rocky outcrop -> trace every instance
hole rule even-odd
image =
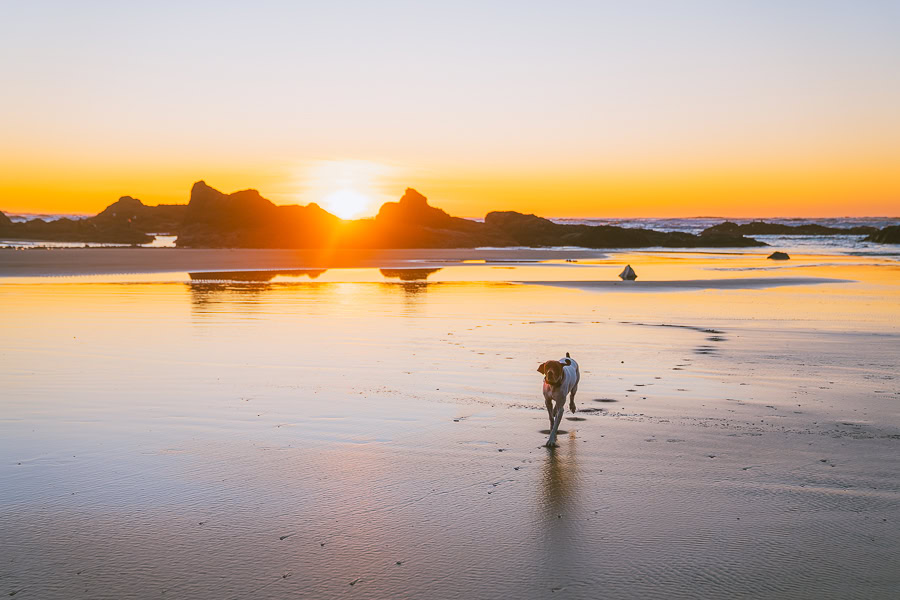
[[[788,260],[791,258],[786,252],[776,251],[767,257],[767,259],[776,260]]]
[[[188,207],[184,205],[167,205],[149,206],[145,205],[139,200],[128,196],[124,196],[91,219],[101,227],[126,226],[141,232],[151,234],[176,234],[185,216]]]
[[[162,205],[153,207],[144,205],[140,200],[125,195],[96,216],[84,219],[72,219],[64,218],[53,220],[33,219],[20,223],[13,223],[4,215],[0,220],[0,232],[9,239],[44,241],[137,244],[149,243],[153,238],[152,233],[175,233],[182,220],[187,206],[181,205]]]
[[[126,195],[94,217],[82,220],[61,219],[51,222],[35,219],[26,223],[11,223],[7,217],[0,218],[0,229],[5,237],[23,239],[141,244],[153,240],[149,233],[175,233],[180,247],[243,248],[346,248],[351,249],[513,247],[571,246],[600,249],[658,247],[746,247],[766,244],[726,229],[710,228],[701,235],[609,226],[563,225],[535,215],[508,211],[489,212],[483,222],[455,217],[428,203],[427,198],[409,187],[398,202],[385,202],[374,219],[343,221],[315,204],[278,206],[251,189],[225,194],[199,181],[193,185],[188,205],[146,206],[139,200]]]
[[[216,247],[299,248],[466,248],[485,246],[503,247],[518,246],[538,247],[555,246],[577,246],[591,248],[686,247],[738,247],[766,245],[737,234],[713,234],[704,236],[608,226],[562,225],[537,216],[508,211],[488,213],[483,223],[452,216],[428,203],[427,198],[409,187],[398,202],[385,203],[374,219],[342,221],[314,204],[303,206],[276,206],[251,189],[226,195],[208,186],[202,181],[193,186],[190,203],[177,242],[179,246]]]
[[[13,224],[7,215],[0,211],[0,233],[5,232],[11,228]]]
[[[407,188],[398,202],[387,202],[382,205],[376,217],[376,223],[382,226],[421,227],[436,229],[467,229],[473,221],[452,217],[443,210],[429,205],[426,197],[413,188]]]
[[[313,203],[306,206],[277,206],[256,191],[251,189],[225,194],[200,181],[194,184],[177,240],[178,246],[201,247],[299,248],[319,248],[327,245],[338,230],[341,220]]]
[[[900,225],[895,225],[893,226],[888,226],[869,235],[864,241],[888,244],[900,244]]]
[[[767,244],[740,235],[716,234],[701,236],[677,232],[663,232],[652,230],[611,226],[563,225],[531,214],[527,215],[515,212],[490,212],[485,218],[485,225],[496,239],[493,245],[504,246],[513,245],[534,247],[551,246],[575,246],[589,248],[695,247],[736,247],[763,246]]]
[[[105,224],[96,222],[92,218],[80,220],[64,218],[51,221],[47,221],[40,219],[34,219],[21,223],[13,223],[3,228],[2,233],[4,238],[16,240],[59,241],[57,242],[140,244],[151,242],[153,238],[126,223]]]
[[[728,220],[720,224],[710,227],[703,231],[701,235],[712,234],[743,235],[815,235],[819,236],[834,235],[870,235],[878,229],[870,226],[856,226],[844,228],[836,227],[831,227],[815,224],[798,225],[794,226],[777,223],[770,223],[763,221],[755,221],[745,224],[737,224]]]
[[[371,246],[382,248],[439,248],[472,247],[491,245],[494,240],[482,223],[466,219],[451,216],[444,211],[428,204],[427,198],[414,189],[408,187],[399,202],[390,202],[383,204],[368,231],[358,231],[359,235],[353,236],[344,236],[342,241],[350,247]]]
[[[484,225],[493,236],[506,242],[498,245],[537,246],[557,246],[564,245],[559,241],[566,232],[563,226],[541,217],[531,214],[524,214],[512,211],[495,211],[489,213],[485,216]]]

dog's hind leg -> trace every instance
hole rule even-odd
[[[577,385],[571,390],[570,397],[569,406],[570,410],[573,414],[576,413],[575,396],[577,389]]]

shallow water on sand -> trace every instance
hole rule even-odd
[[[24,598],[457,598],[695,598],[724,597],[890,598],[899,586],[900,346],[898,267],[865,260],[811,257],[768,272],[771,261],[667,253],[618,255],[644,275],[644,287],[584,287],[615,272],[611,263],[453,266],[426,273],[339,269],[319,273],[154,275],[11,280],[0,286],[0,384],[0,592]],[[582,367],[577,416],[567,414],[557,450],[541,449],[547,426],[536,365],[569,351]],[[782,278],[777,286],[670,288],[653,282],[733,278]],[[799,286],[800,277],[823,281]]]

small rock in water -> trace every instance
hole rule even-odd
[[[637,276],[635,272],[630,265],[627,265],[623,271],[618,276],[623,280],[636,280]]]
[[[771,254],[766,258],[773,260],[789,260],[790,256],[786,253],[780,251],[776,251]]]
[[[353,586],[361,580],[361,578],[357,578],[355,579],[348,584],[351,586]]]

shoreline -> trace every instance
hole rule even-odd
[[[547,249],[403,249],[381,250],[310,250],[142,248],[66,248],[39,250],[12,250],[0,253],[0,277],[103,275],[178,272],[340,268],[382,268],[446,266],[477,260],[519,261],[604,259],[609,256],[606,251],[583,249],[575,250]]]

